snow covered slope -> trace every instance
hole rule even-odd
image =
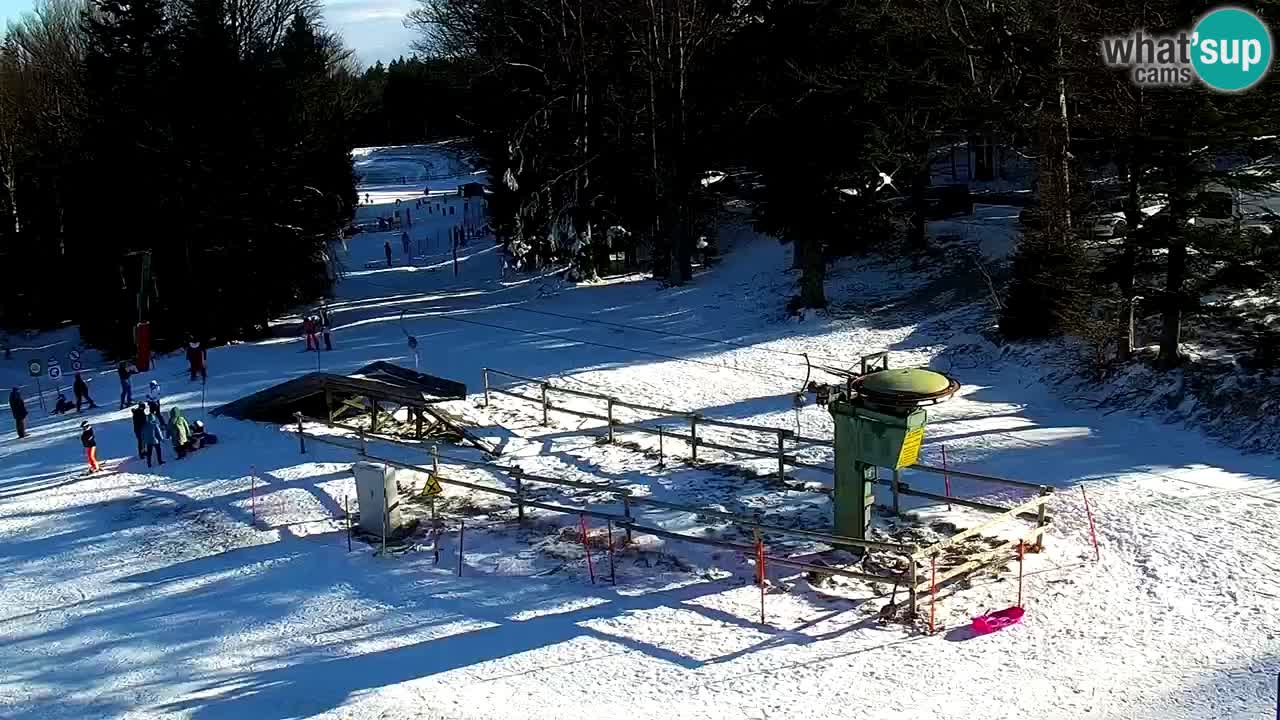
[[[933,412],[924,458],[937,465],[944,443],[952,466],[1055,485],[1054,526],[1045,554],[1029,557],[1024,624],[977,639],[963,629],[971,612],[1013,604],[1016,590],[1007,572],[980,576],[937,605],[944,632],[931,636],[874,618],[882,598],[843,598],[817,593],[799,576],[775,571],[764,625],[743,559],[673,542],[619,555],[617,587],[589,581],[582,551],[556,529],[575,520],[536,514],[525,531],[498,521],[505,511],[448,488],[442,505],[450,518],[467,520],[463,576],[456,577],[456,535],[445,536],[438,566],[429,551],[381,557],[359,540],[349,554],[340,518],[351,487],[351,452],[313,442],[301,456],[295,436],[251,423],[211,421],[221,444],[151,470],[135,459],[129,417],[114,410],[111,374],[94,376],[101,409],[91,413],[109,474],[81,478],[77,419],[34,415],[31,438],[15,441],[6,413],[0,425],[0,717],[31,718],[704,718],[1268,718],[1280,663],[1280,490],[1275,458],[1241,455],[1184,430],[1125,415],[1074,408],[1036,381],[1039,371],[1005,363],[974,332],[983,322],[981,278],[930,277],[893,263],[844,261],[832,278],[833,314],[797,322],[783,315],[789,250],[736,225],[720,240],[727,259],[685,288],[662,290],[647,281],[573,287],[552,274],[501,278],[498,253],[475,240],[454,259],[435,238],[464,212],[453,197],[455,216],[415,212],[411,241],[420,258],[406,264],[395,233],[358,235],[349,242],[348,272],[332,305],[335,351],[305,354],[293,318],[280,318],[276,339],[211,351],[208,408],[314,369],[348,371],[379,359],[413,366],[405,334],[418,337],[423,371],[464,381],[478,394],[484,366],[728,419],[794,428],[792,396],[806,376],[802,351],[818,362],[854,363],[861,353],[889,348],[897,365],[932,363],[965,381],[960,397]],[[504,445],[504,461],[540,473],[637,485],[701,502],[821,519],[812,497],[709,467],[666,465],[626,447],[599,445],[568,415],[543,428],[533,406],[505,398],[486,410],[475,397],[454,409],[481,423],[480,433]],[[166,399],[199,418],[202,393],[175,356],[148,376],[162,379]],[[1093,563],[1080,486],[1097,512],[1102,561]],[[823,410],[806,406],[798,417],[806,435],[831,433]],[[0,364],[5,379],[23,383],[24,353]],[[378,187],[413,207],[421,189],[415,185]],[[390,212],[389,199],[359,209],[365,219]],[[395,266],[373,267],[390,238]],[[692,529],[697,519],[671,514],[661,521]],[[984,489],[955,480],[956,494],[979,495]],[[405,447],[378,451],[426,462]]]

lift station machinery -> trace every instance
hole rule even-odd
[[[835,534],[865,540],[870,524],[878,468],[888,468],[894,472],[916,463],[923,439],[927,416],[924,406],[946,401],[960,388],[959,382],[940,373],[920,368],[889,369],[887,352],[863,357],[861,374],[850,379],[845,388],[833,398],[828,407],[835,424],[835,477],[834,514]]]

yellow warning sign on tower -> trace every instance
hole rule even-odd
[[[443,490],[440,482],[436,476],[430,475],[427,482],[422,491],[421,494],[426,497],[434,497],[442,494]]]
[[[916,463],[922,444],[924,432],[924,427],[918,427],[907,432],[901,449],[895,469],[899,469]]]

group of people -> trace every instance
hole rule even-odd
[[[116,367],[121,385],[120,409],[133,404],[132,417],[139,458],[147,461],[148,468],[153,466],[153,459],[164,465],[162,445],[166,440],[170,442],[178,458],[182,459],[189,453],[217,442],[217,437],[207,431],[202,421],[189,422],[179,407],[170,408],[167,420],[162,416],[160,384],[157,380],[150,381],[145,401],[134,404],[131,377],[139,370],[123,362]],[[72,403],[60,392],[53,413],[60,414],[74,408],[79,412],[87,401],[92,409],[98,407],[90,396],[87,383],[78,371],[72,384],[76,402]],[[87,420],[80,422],[80,439],[90,473],[102,470],[96,455],[97,441],[93,426]],[[29,412],[19,387],[12,387],[9,398],[9,403],[19,439],[27,436],[26,422]],[[205,368],[203,350],[193,343],[187,347],[192,379],[198,374],[202,376]]]
[[[327,352],[332,350],[332,344],[328,308],[322,305],[317,314],[307,316],[303,321],[303,331],[306,342],[306,351],[319,351],[321,339],[323,339],[324,348]]]
[[[167,421],[163,418],[158,396],[154,400],[149,397],[146,403],[137,403],[132,410],[133,429],[136,438],[139,458],[147,460],[147,466],[152,467],[153,459],[161,465],[165,464],[163,457],[162,446],[166,439],[170,442],[178,459],[183,459],[189,453],[217,442],[217,437],[207,432],[203,422],[198,420],[194,423],[189,422],[179,407],[170,408]]]

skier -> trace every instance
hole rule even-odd
[[[90,405],[91,410],[98,407],[89,394],[89,389],[87,384],[82,377],[81,373],[78,370],[75,374],[73,384],[73,390],[76,400],[76,412],[82,412],[82,405],[86,400]]]
[[[326,351],[331,351],[332,347],[330,327],[330,320],[327,305],[322,305],[320,311],[319,320],[320,324]]]
[[[132,393],[131,376],[135,373],[130,368],[126,362],[120,362],[117,369],[118,374],[121,387],[120,408],[122,410],[127,406],[133,404]]]
[[[96,458],[96,441],[93,429],[87,421],[82,421],[80,425],[81,431],[81,441],[86,453],[86,457],[90,472],[97,472],[100,468]]]
[[[67,399],[63,393],[59,392],[56,399],[53,414],[61,414],[69,411],[75,407],[74,403]]]
[[[146,457],[146,442],[144,442],[144,433],[147,428],[147,407],[142,403],[137,403],[132,410],[132,414],[133,428],[137,442],[138,454],[140,460]]]
[[[384,241],[384,248],[387,266],[388,268],[392,267],[392,248],[389,240]]]
[[[13,387],[9,399],[9,403],[13,417],[15,421],[17,434],[20,439],[26,437],[26,430],[25,423],[28,412],[18,387]]]
[[[146,400],[149,410],[152,415],[159,415],[161,411],[160,404],[160,387],[158,381],[152,380],[149,384],[149,388],[146,396]]]
[[[202,382],[207,382],[207,376],[206,353],[200,342],[191,337],[187,345],[186,354],[189,364],[190,380],[195,381],[197,374],[200,375]]]
[[[409,236],[407,232],[402,232],[401,240],[404,253],[408,257],[410,254],[410,249],[411,245]]]
[[[179,408],[175,407],[170,409],[168,429],[171,441],[178,459],[183,459],[190,447],[190,425]]]
[[[197,450],[209,445],[216,444],[218,440],[217,436],[207,432],[203,422],[198,420],[192,426],[191,437],[191,444],[192,450]]]
[[[152,412],[148,408],[145,412],[147,426],[143,434],[147,442],[146,457],[148,467],[152,467],[152,457],[153,451],[160,465],[165,464],[162,456],[161,443],[164,438],[164,431],[157,412]]]

